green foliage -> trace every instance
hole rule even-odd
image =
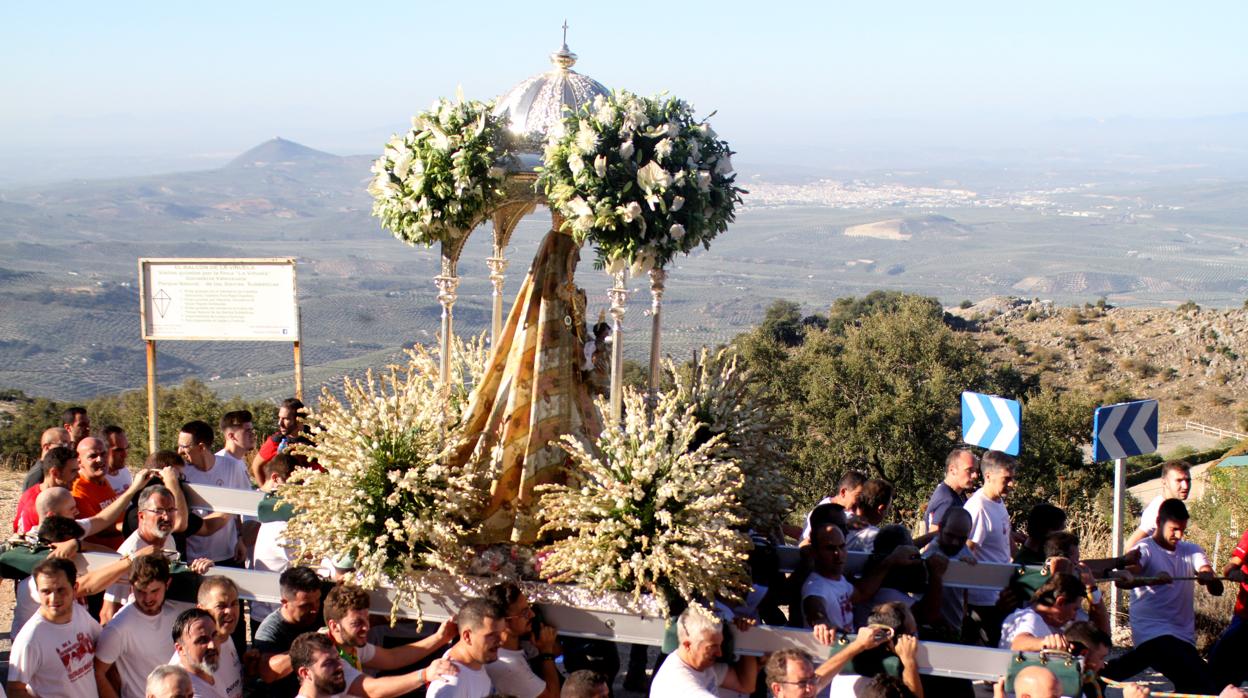
[[[1016,513],[1025,513],[1034,503],[1051,502],[1065,508],[1077,508],[1087,504],[1095,491],[1111,482],[1112,470],[1103,464],[1085,463],[1082,448],[1091,438],[1091,416],[1097,404],[1094,397],[1085,393],[1060,393],[1049,386],[1024,398],[1022,408],[1024,419],[1020,460],[1023,465],[1016,474],[1017,482],[1010,499],[1010,509]]]
[[[775,403],[788,427],[789,452],[784,466],[796,486],[797,510],[803,511],[828,492],[845,469],[856,468],[896,484],[895,506],[902,521],[917,512],[943,474],[943,461],[948,451],[960,444],[960,394],[964,389],[1016,397],[1024,402],[1023,466],[1012,509],[1023,511],[1033,501],[1048,500],[1075,507],[1088,504],[1109,481],[1110,470],[1083,464],[1082,448],[1091,438],[1090,416],[1097,400],[1089,395],[1060,393],[1052,388],[1040,388],[1040,374],[1027,374],[1012,366],[989,367],[976,334],[955,331],[946,324],[942,308],[934,299],[892,292],[876,292],[862,298],[840,298],[831,305],[827,329],[807,329],[803,341],[789,349],[772,332],[761,327],[734,340],[755,379],[754,391]],[[774,317],[788,316],[791,325],[796,312],[776,313]],[[1010,338],[1010,343],[1026,352],[1020,340]]]
[[[967,309],[973,306],[973,302],[968,299],[965,299],[959,304],[959,308],[963,309]]]
[[[31,399],[27,398],[19,401],[13,414],[5,414],[3,423],[0,427],[0,459],[24,460],[30,462],[37,458],[40,452],[40,438],[43,431],[49,427],[60,426],[62,413],[69,405],[42,398]]]
[[[791,476],[802,494],[814,500],[828,492],[841,472],[852,467],[895,483],[899,510],[913,510],[927,497],[927,484],[933,484],[959,427],[960,392],[984,384],[987,371],[981,354],[969,336],[955,333],[942,323],[940,306],[927,298],[897,295],[889,299],[869,298],[862,302],[838,302],[832,313],[843,317],[859,308],[868,313],[854,325],[832,322],[826,331],[811,333],[793,358],[798,379],[797,404],[791,404],[795,463]],[[832,331],[839,323],[844,332]]]
[[[1192,300],[1189,299],[1175,309],[1181,313],[1196,312],[1200,312],[1200,306]]]

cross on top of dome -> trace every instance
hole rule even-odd
[[[560,49],[549,55],[553,69],[522,81],[499,98],[493,113],[497,115],[506,115],[509,119],[509,129],[517,138],[517,150],[524,152],[540,152],[544,141],[551,128],[560,122],[566,106],[574,110],[591,101],[597,94],[608,95],[610,91],[597,81],[571,69],[578,57],[567,45],[567,21],[563,25],[563,42]]]

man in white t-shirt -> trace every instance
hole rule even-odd
[[[1191,483],[1190,464],[1182,460],[1172,460],[1162,463],[1161,470],[1162,491],[1143,510],[1137,530],[1133,532],[1124,545],[1124,550],[1132,550],[1144,539],[1154,534],[1157,527],[1158,510],[1162,502],[1168,499],[1186,500],[1190,492]]]
[[[984,484],[967,501],[964,508],[971,517],[972,525],[967,545],[979,563],[1010,564],[1013,556],[1012,528],[1005,500],[1013,486],[1017,464],[1016,459],[1000,451],[987,451],[979,462]],[[980,639],[987,646],[997,646],[1004,615],[996,605],[999,592],[995,590],[968,590],[968,609],[977,622]]]
[[[345,665],[339,656],[332,640],[326,635],[315,632],[307,632],[296,637],[292,644],[289,652],[292,669],[299,682],[299,690],[297,698],[334,698],[338,696],[346,695],[347,683],[344,669]]]
[[[506,609],[489,599],[475,598],[467,601],[455,616],[460,639],[445,655],[453,665],[454,673],[440,677],[430,683],[427,690],[427,698],[484,698],[495,693],[491,680],[484,667],[497,659],[506,625]]]
[[[128,555],[145,546],[151,545],[164,552],[171,559],[176,559],[177,553],[172,534],[175,522],[179,515],[179,508],[186,504],[164,485],[150,485],[140,493],[138,501],[137,528],[118,548],[118,554]],[[130,584],[128,577],[110,586],[105,593],[101,616],[106,622],[130,600]],[[190,568],[197,573],[202,574],[213,565],[207,558],[190,562]]]
[[[839,480],[834,493],[822,499],[816,506],[832,503],[840,505],[849,517],[857,511],[859,497],[868,479],[864,473],[856,470],[847,470]],[[803,545],[808,544],[811,534],[811,527],[810,512],[805,519],[805,524],[799,535],[799,542]],[[786,531],[787,535],[793,535],[796,528]]]
[[[243,664],[231,636],[235,631],[242,615],[237,586],[229,577],[213,575],[203,578],[197,593],[197,607],[209,613],[215,622],[217,631],[215,640],[219,651],[218,667],[214,673],[215,684],[229,698],[241,698],[243,694]]]
[[[696,605],[688,607],[677,620],[678,650],[667,656],[653,678],[649,695],[653,698],[705,698],[717,695],[720,689],[751,695],[756,685],[759,667],[756,657],[741,657],[732,665],[716,662],[720,658],[723,639],[723,623],[708,611]]]
[[[97,644],[94,668],[101,698],[143,698],[148,675],[158,666],[165,664],[173,651],[172,628],[178,614],[186,605],[166,601],[166,595],[171,579],[169,561],[159,554],[134,558],[129,575],[134,601],[116,614],[103,629]]]
[[[385,647],[368,642],[369,625],[370,596],[366,591],[352,584],[340,582],[326,594],[323,606],[327,634],[334,643],[344,663],[349,693],[362,696],[401,695],[410,693],[443,675],[452,673],[450,661],[444,658],[435,659],[429,667],[402,674],[379,677],[363,673],[365,669],[379,671],[392,671],[410,667],[455,639],[456,629],[454,622],[443,623],[438,633],[411,643],[394,647]]]
[[[121,495],[131,484],[133,480],[132,474],[127,465],[129,445],[127,436],[123,428],[115,425],[109,425],[104,428],[103,435],[106,445],[107,480],[117,494]]]
[[[1030,603],[1012,613],[1004,620],[999,643],[999,648],[1020,651],[1040,651],[1044,650],[1071,651],[1063,632],[1063,628],[1074,620],[1087,590],[1078,577],[1064,573],[1053,574],[1035,593]]]
[[[557,641],[557,628],[542,623],[536,635],[531,630],[536,616],[525,594],[515,582],[506,582],[494,586],[486,593],[487,597],[507,608],[507,624],[497,660],[485,666],[497,691],[516,698],[559,698],[561,686],[559,673],[554,660],[562,652]],[[541,675],[534,673],[522,644],[523,638],[530,638],[538,653],[537,658],[542,671]]]
[[[215,674],[219,667],[220,654],[216,624],[211,615],[197,606],[181,612],[175,620],[171,635],[174,640],[177,662],[190,676],[195,698],[228,698],[225,688],[217,680]]]
[[[1195,649],[1194,587],[1192,581],[1173,581],[1177,578],[1194,577],[1214,595],[1221,595],[1223,588],[1203,550],[1198,545],[1183,540],[1189,519],[1187,508],[1180,499],[1166,499],[1158,508],[1157,527],[1154,533],[1139,544],[1140,561],[1125,568],[1134,578],[1115,582],[1119,587],[1131,589],[1129,612],[1134,648],[1108,663],[1100,675],[1115,680],[1125,680],[1150,666],[1172,682],[1179,693],[1216,694],[1220,687],[1215,686],[1208,666]]]
[[[198,419],[185,424],[179,432],[177,446],[178,453],[189,465],[183,469],[183,476],[189,485],[204,485],[250,491],[252,487],[250,478],[242,461],[228,454],[222,456],[211,452],[215,433],[211,426]],[[187,538],[187,556],[192,559],[203,557],[213,561],[216,565],[240,567],[246,558],[245,546],[241,546],[238,516],[232,516],[221,528],[210,534],[200,532]],[[194,512],[204,517],[212,512],[208,509],[198,509]]]
[[[98,694],[93,667],[96,640],[100,633],[100,625],[87,614],[87,609],[75,602],[76,568],[72,562],[59,558],[48,558],[35,566],[32,573],[41,599],[40,611],[23,627],[14,640],[10,651],[7,693],[15,698],[36,695],[48,698],[97,698]]]

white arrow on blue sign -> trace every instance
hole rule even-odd
[[[1156,451],[1158,434],[1158,400],[1150,399],[1097,407],[1094,414],[1094,431],[1093,436],[1094,460],[1098,462],[1120,459]]]
[[[1021,404],[1017,401],[990,395],[976,393],[967,391],[961,394],[963,441],[969,444],[1003,452],[1015,456],[1019,455],[1021,423]]]

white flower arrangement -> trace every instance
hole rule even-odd
[[[707,602],[719,595],[734,598],[749,585],[746,560],[753,545],[745,530],[745,520],[739,500],[744,480],[737,466],[722,457],[723,445],[720,435],[693,446],[699,427],[693,406],[671,394],[660,395],[650,420],[647,415],[645,395],[627,388],[623,397],[626,416],[623,425],[606,428],[592,448],[566,435],[559,444],[570,454],[584,480],[539,488],[545,523],[541,532],[561,537],[542,551],[540,574],[551,582],[571,582],[598,592],[628,591],[636,598],[652,593],[665,614],[682,603]]]
[[[353,559],[357,582],[369,590],[388,585],[397,591],[396,604],[417,609],[417,572],[432,569],[463,573],[471,562],[471,548],[463,544],[489,494],[490,466],[448,468],[442,464],[470,387],[457,379],[450,388],[452,410],[444,415],[445,391],[440,382],[437,356],[418,346],[409,352],[407,365],[390,367],[389,372],[377,377],[370,371],[364,380],[344,380],[341,402],[327,389],[309,419],[314,445],[297,447],[299,452],[312,458],[325,470],[298,469],[278,494],[297,509],[285,532],[298,558],[314,561],[345,556]],[[455,343],[453,361],[455,378],[480,374],[471,364],[480,359],[482,341],[471,344]]]
[[[751,527],[762,534],[777,531],[792,508],[792,484],[781,472],[780,463],[784,460],[783,428],[768,404],[750,391],[750,376],[739,368],[736,351],[726,347],[713,353],[703,348],[692,367],[678,367],[670,361],[663,362],[674,386],[674,394],[679,405],[692,407],[694,416],[703,426],[699,438],[703,440],[722,436],[725,447],[721,456],[735,463],[740,468],[748,485],[741,491],[741,501]]]
[[[453,102],[443,99],[435,101],[430,110],[412,118],[412,127],[406,134],[393,136],[372,167],[373,178],[367,188],[374,198],[373,213],[399,239],[413,245],[429,245],[459,239],[482,222],[502,199],[505,164],[510,156],[506,135],[506,120],[492,113],[493,104],[460,99]]]
[[[678,253],[687,253],[699,245],[705,246],[732,221],[743,190],[736,186],[729,147],[705,121],[696,121],[690,104],[671,97],[644,98],[621,90],[608,97],[598,95],[576,113],[568,115],[546,145],[541,181],[548,200],[565,218],[564,227],[580,242],[590,240],[597,251],[596,265],[616,272],[631,263],[634,275],[665,266]]]

